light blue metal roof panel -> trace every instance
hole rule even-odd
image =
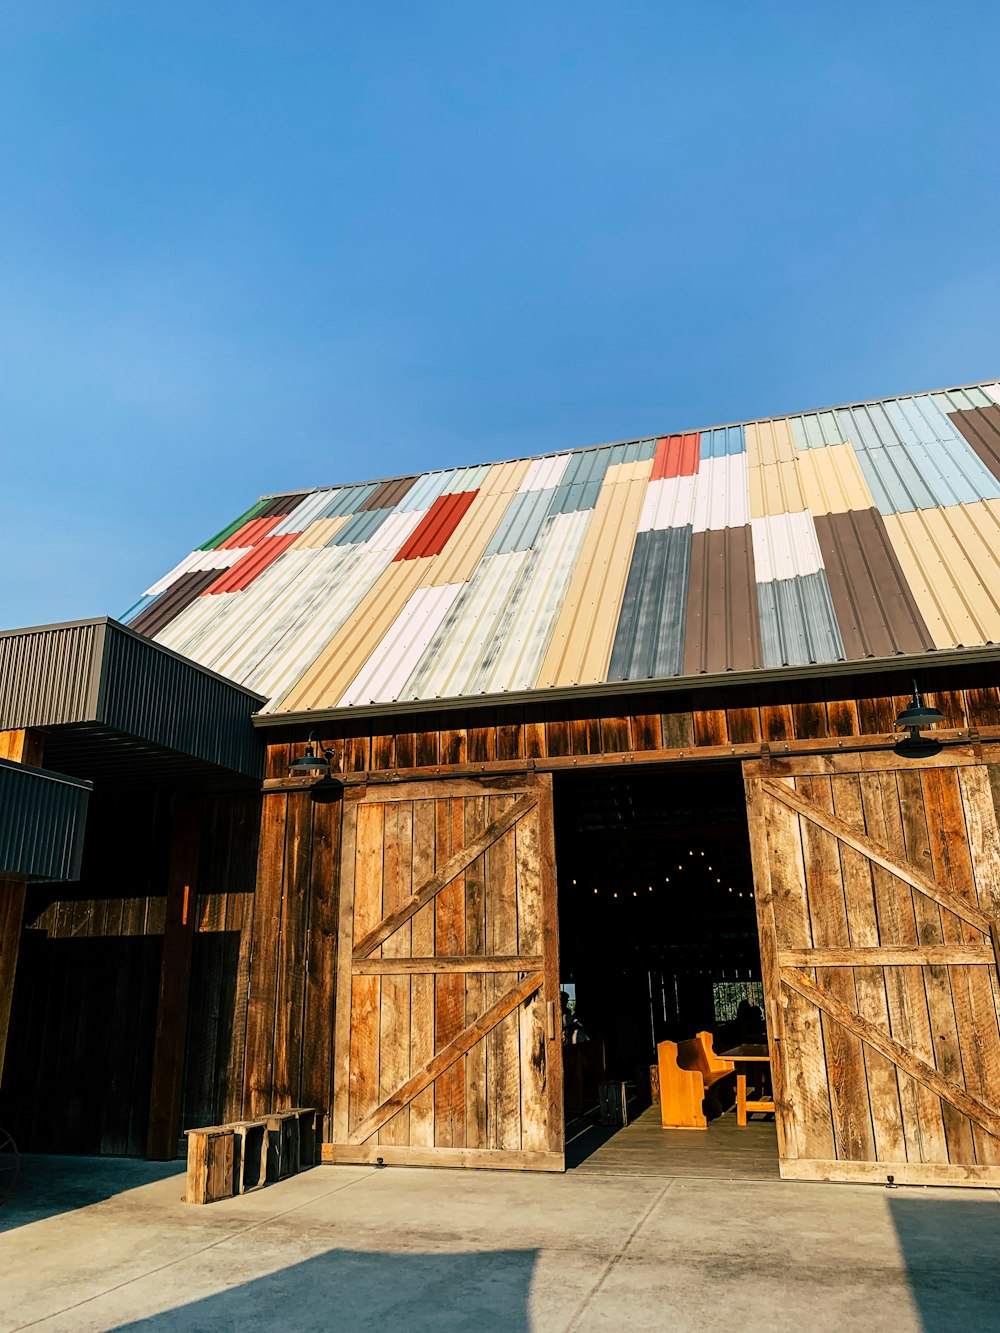
[[[368,483],[344,487],[332,492],[329,500],[317,516],[319,518],[347,517],[353,514],[378,487],[378,483]]]
[[[516,493],[485,552],[486,556],[530,549],[534,544],[549,510],[556,488]]]
[[[608,468],[612,462],[613,447],[587,450],[572,456],[561,481],[552,500],[549,512],[551,516],[594,508]]]
[[[321,489],[310,494],[287,516],[272,529],[272,535],[283,535],[302,532],[313,522],[324,516],[334,516],[324,514],[327,505],[330,504],[337,492],[332,489]]]
[[[357,511],[326,545],[331,546],[343,546],[360,544],[371,538],[392,512],[389,508]]]
[[[756,584],[764,665],[771,667],[843,660],[845,652],[825,572],[821,571],[814,574]]]
[[[789,418],[797,449],[821,448],[846,442],[834,410],[822,412],[805,414]]]
[[[145,594],[122,615],[116,618],[123,624],[128,624],[133,620],[148,606],[158,599],[159,594]]]
[[[732,425],[701,432],[700,447],[700,455],[702,459],[718,457],[744,452],[746,448],[744,427],[740,425]]]
[[[615,466],[640,462],[649,461],[654,457],[656,446],[656,439],[649,439],[616,445],[611,448],[609,466]]]

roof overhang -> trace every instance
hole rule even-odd
[[[79,878],[88,803],[92,785],[89,781],[0,759],[0,877],[30,881],[74,880]]]
[[[518,705],[628,697],[681,692],[725,690],[803,681],[901,672],[917,675],[944,667],[990,663],[1000,664],[1000,645],[930,651],[916,654],[779,667],[688,676],[665,677],[638,681],[608,682],[470,696],[389,701],[348,707],[288,712],[257,713],[252,720],[254,727],[262,729],[328,722],[345,723],[358,718],[430,713]]]
[[[60,772],[110,785],[182,783],[214,786],[256,785],[263,776],[263,752],[250,720],[266,699],[106,617],[0,632],[0,730],[37,729],[45,732],[45,762]]]

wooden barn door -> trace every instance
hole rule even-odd
[[[1000,947],[1000,843],[996,802],[1000,794],[1000,747],[950,747],[928,760],[904,760],[891,750],[745,764],[745,770],[783,1177],[1000,1186],[1000,1030],[998,1022]]]
[[[513,778],[445,779],[369,787],[359,801],[345,804],[342,864],[332,1143],[325,1154],[334,1161],[564,1169],[561,1040],[551,780],[546,774]]]

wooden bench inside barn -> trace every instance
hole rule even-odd
[[[661,1118],[663,1128],[707,1129],[708,1119],[707,1110],[718,1111],[735,1084],[735,1067],[732,1062],[719,1057],[714,1052],[711,1033],[704,1031],[682,1042],[664,1041],[657,1046]]]

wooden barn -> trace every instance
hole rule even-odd
[[[641,1082],[661,1044],[724,1028],[741,999],[764,1016],[781,1175],[796,1178],[1000,1186],[1000,385],[983,384],[506,462],[265,497],[181,562],[120,618],[0,635],[0,1120],[25,1150],[175,1155],[184,1129],[305,1105],[322,1112],[321,1160],[563,1170],[566,1120],[594,1096],[597,1080]],[[564,992],[590,1041],[567,1043]]]

